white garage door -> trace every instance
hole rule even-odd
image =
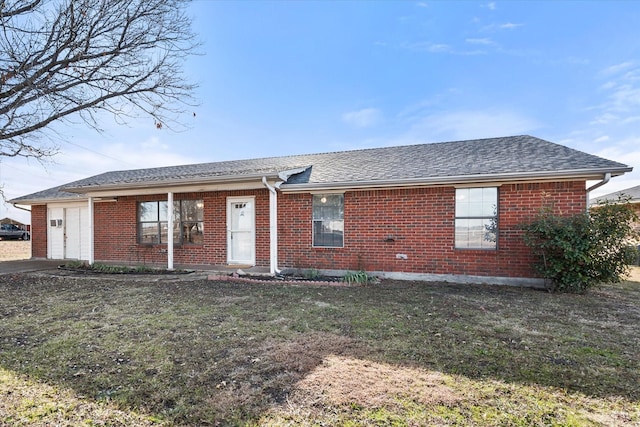
[[[65,259],[88,260],[89,256],[90,232],[89,228],[88,207],[84,206],[56,207],[49,207],[48,230],[48,257],[52,259]]]

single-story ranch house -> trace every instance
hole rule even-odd
[[[333,273],[362,270],[385,277],[491,283],[540,284],[532,265],[533,255],[523,242],[521,224],[533,218],[542,206],[552,205],[557,212],[569,215],[587,210],[589,191],[614,177],[631,171],[632,167],[530,136],[507,137],[244,160],[109,172],[11,200],[15,204],[32,206],[32,258],[77,259],[98,262],[163,265],[173,270],[174,265],[229,266],[259,266],[275,273],[284,268],[309,269]],[[599,181],[588,189],[587,181]]]
[[[622,200],[628,201],[629,205],[640,219],[640,185],[628,188],[615,192],[611,193],[595,198],[590,201],[590,207],[596,207],[601,203],[605,201],[614,202],[618,202],[622,197]],[[636,221],[633,225],[634,231],[640,235],[640,221]]]

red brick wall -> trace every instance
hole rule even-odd
[[[33,258],[47,258],[47,209],[46,205],[33,205],[31,208],[31,249]]]
[[[523,243],[520,225],[534,216],[542,205],[553,204],[557,212],[568,214],[582,212],[586,207],[585,182],[510,184],[499,187],[499,233],[497,250],[454,249],[454,225],[455,187],[355,191],[345,192],[345,248],[312,248],[312,194],[278,194],[279,267],[379,271],[393,271],[415,273],[457,274],[514,277],[535,277],[530,251]],[[228,196],[256,196],[256,265],[269,266],[269,192],[265,190],[174,194],[174,200],[204,199],[204,244],[174,246],[174,263],[200,265],[225,264],[227,260],[226,201]],[[166,200],[166,193],[153,196],[121,197],[115,202],[97,202],[94,207],[95,241],[95,260],[146,264],[167,264],[166,245],[141,245],[137,243],[137,201]],[[46,257],[46,207],[32,206],[33,257]],[[396,254],[407,254],[407,260],[396,259]]]
[[[280,267],[378,271],[396,271],[416,273],[451,274],[514,277],[536,277],[531,267],[532,259],[530,252],[523,242],[519,225],[536,214],[542,205],[553,203],[557,212],[568,214],[582,212],[586,207],[585,182],[571,182],[503,185],[499,190],[499,234],[497,250],[454,249],[454,227],[455,187],[446,187],[346,192],[345,196],[344,225],[344,248],[311,248],[312,234],[311,224],[312,196],[307,194],[279,195],[279,257]],[[406,254],[408,259],[397,259],[395,254]]]
[[[202,245],[191,244],[174,246],[174,264],[206,265],[227,264],[226,209],[226,198],[232,196],[255,196],[256,206],[256,265],[269,266],[269,212],[268,190],[204,193],[174,193],[174,200],[204,200],[204,232]],[[152,196],[141,196],[121,197],[115,202],[96,203],[94,208],[95,238],[95,260],[100,261],[110,261],[140,264],[167,264],[166,244],[150,245],[137,243],[137,203],[144,201],[167,200],[166,193]]]

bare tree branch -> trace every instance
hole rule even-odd
[[[166,125],[179,124],[178,118],[187,106],[193,105],[194,85],[185,81],[182,68],[185,59],[199,47],[191,28],[191,20],[185,13],[187,0],[0,0],[0,156],[49,157],[55,153],[55,148],[37,143],[53,122],[70,120],[72,116],[80,117],[85,124],[99,131],[98,112],[110,112],[118,123],[134,117],[146,116]]]

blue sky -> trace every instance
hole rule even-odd
[[[594,192],[595,196],[640,184],[640,1],[502,1],[488,2],[462,1],[195,1],[188,10],[194,16],[194,28],[203,42],[200,55],[186,63],[185,73],[200,85],[195,97],[201,103],[182,118],[190,129],[180,132],[154,128],[152,119],[140,119],[120,127],[108,119],[103,124],[106,130],[102,136],[79,125],[56,126],[61,153],[46,165],[21,159],[0,159],[0,182],[8,199],[106,171],[213,161],[524,134],[529,134],[627,164],[637,169]],[[28,221],[27,214],[3,204],[0,215]]]

